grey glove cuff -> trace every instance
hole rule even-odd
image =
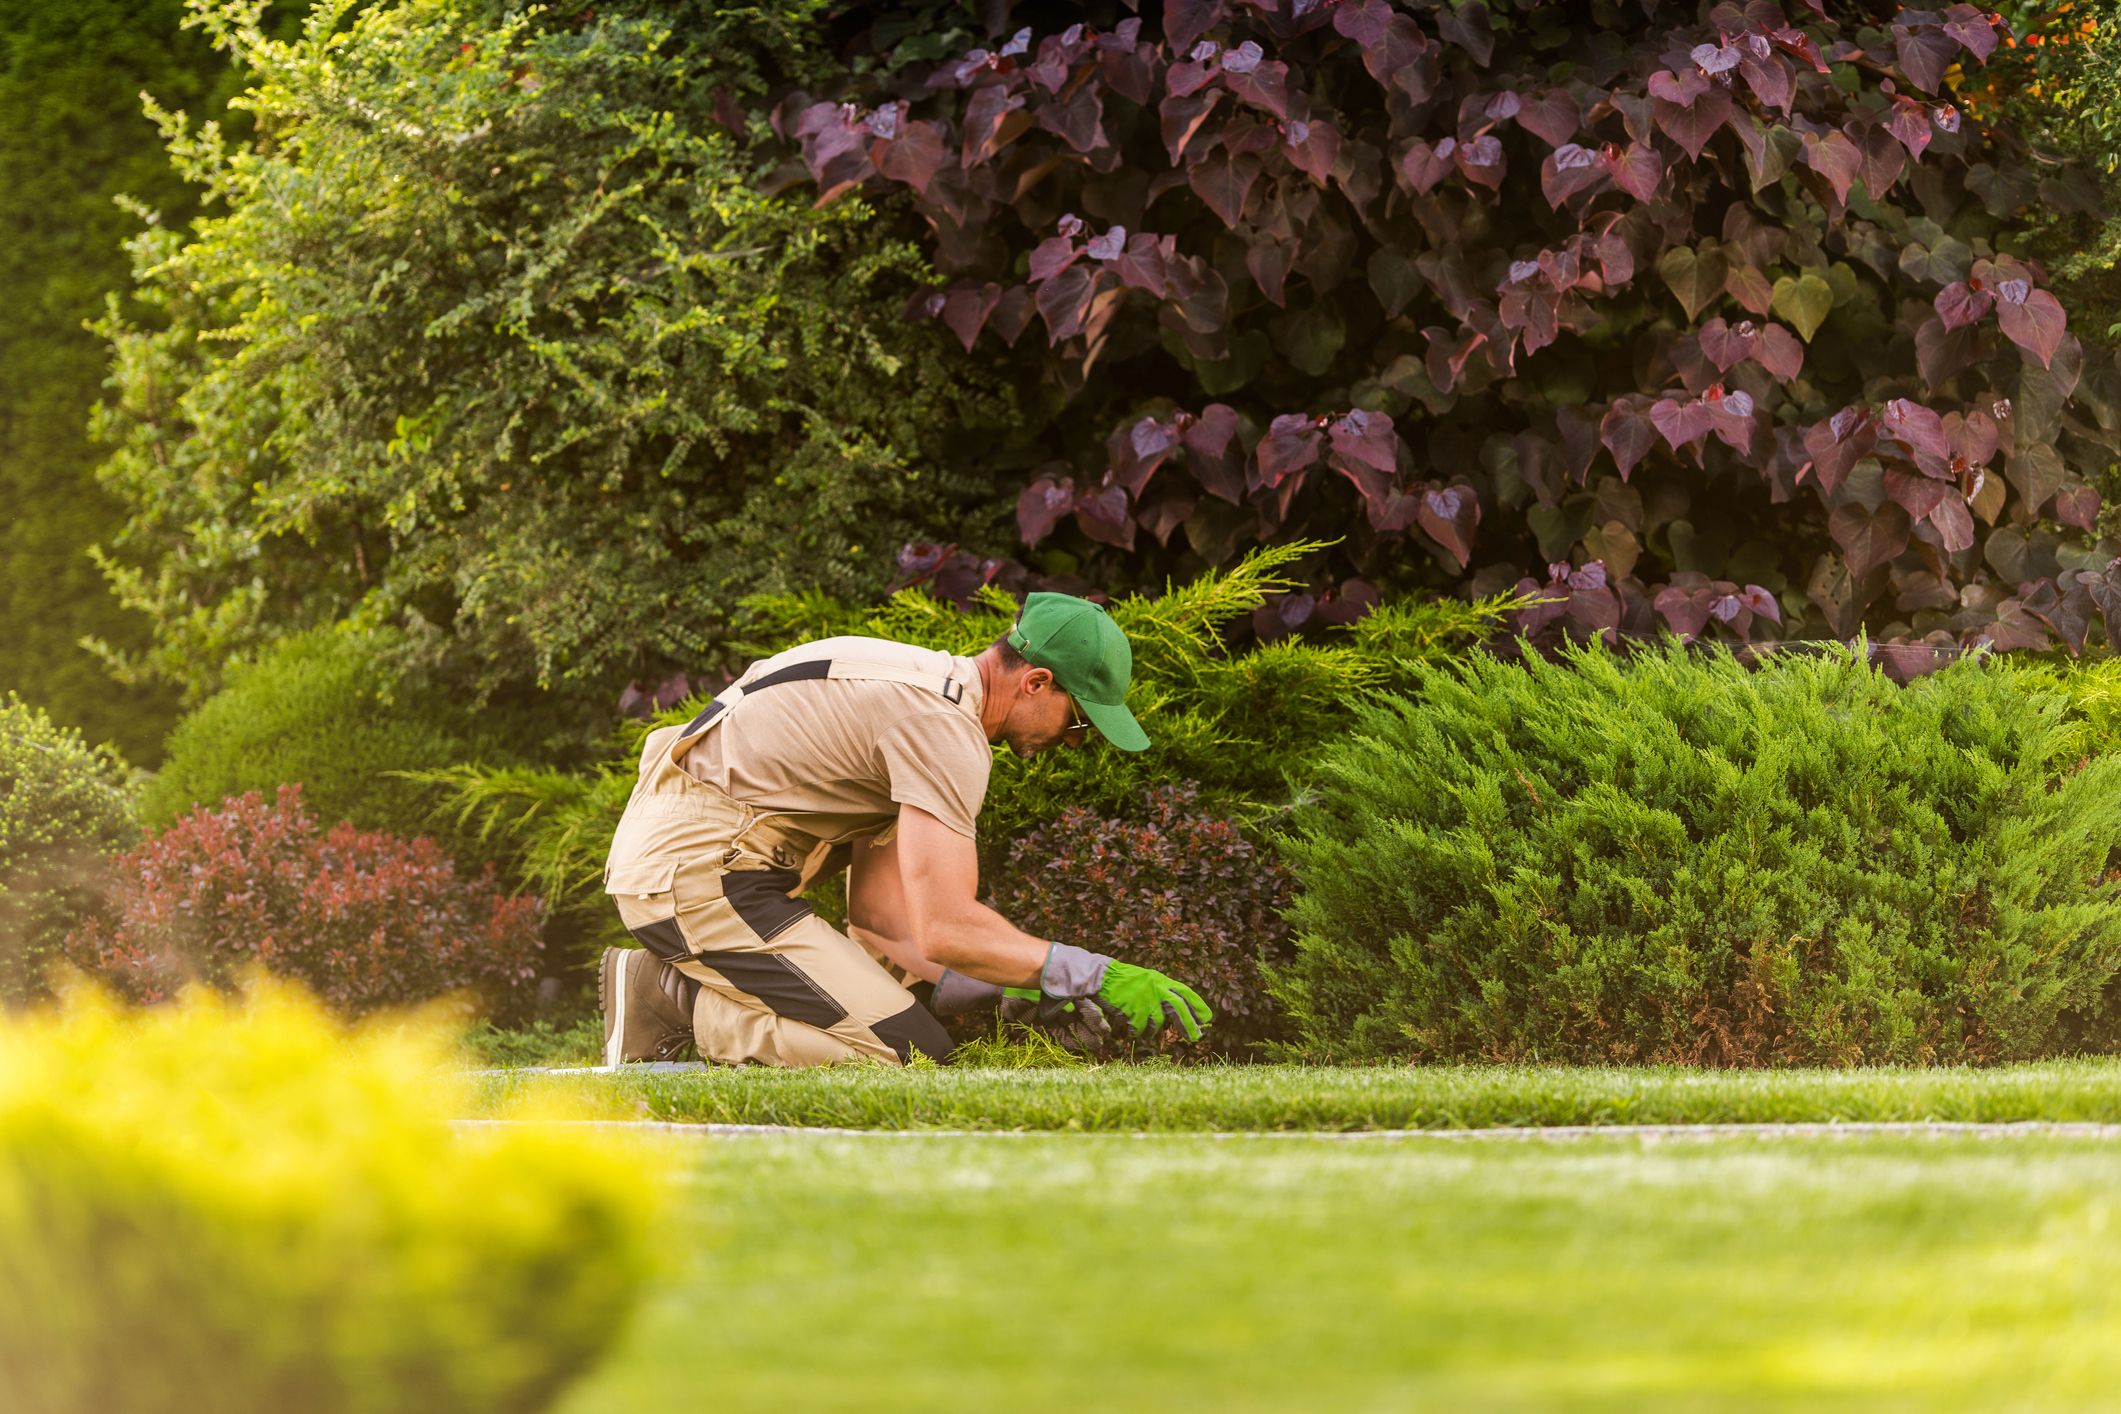
[[[1003,989],[998,985],[979,980],[946,969],[936,983],[930,1001],[930,1011],[939,1016],[954,1016],[999,1003],[1003,997]]]
[[[1040,977],[1040,991],[1044,997],[1070,999],[1096,996],[1113,958],[1068,944],[1054,943],[1050,949]]]

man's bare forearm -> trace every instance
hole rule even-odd
[[[991,908],[973,901],[948,917],[926,920],[921,936],[922,950],[928,959],[960,974],[1002,986],[1036,988],[1051,943],[1023,932]]]
[[[929,982],[937,981],[943,968],[941,964],[932,960],[910,939],[851,923],[847,931],[852,937],[883,956],[890,962],[916,977]]]

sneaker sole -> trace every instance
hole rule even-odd
[[[626,1010],[628,949],[606,949],[600,972],[600,1001],[607,1025],[603,1062],[612,1068],[621,1064],[626,1026]]]

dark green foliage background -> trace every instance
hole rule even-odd
[[[2121,903],[2106,873],[2121,826],[2121,758],[2083,759],[2087,730],[2038,670],[1971,660],[1899,688],[1850,652],[1779,657],[1758,671],[1670,646],[1623,660],[1592,649],[1516,666],[1478,655],[1455,669],[1423,670],[1419,700],[1367,709],[1360,730],[1323,762],[1317,800],[1300,808],[1285,853],[1299,880],[1297,960],[1274,983],[1316,1057],[1743,1064],[1947,1063],[2016,1060],[2114,1041],[2111,982],[2121,964]]]
[[[86,551],[122,523],[121,504],[96,488],[90,472],[102,454],[88,439],[85,422],[105,376],[107,351],[83,326],[100,312],[105,291],[124,285],[127,265],[121,242],[139,223],[112,201],[128,193],[181,220],[192,204],[140,106],[142,89],[198,116],[218,111],[230,87],[226,64],[197,33],[179,32],[183,0],[0,0],[0,253],[0,624],[0,685],[14,688],[97,740],[110,739],[135,760],[152,761],[175,704],[167,686],[116,686],[77,639],[92,634],[128,648],[146,643],[146,623],[118,611]]]

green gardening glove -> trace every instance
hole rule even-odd
[[[1213,1012],[1193,989],[1157,971],[1127,963],[1068,944],[1052,943],[1041,976],[1042,1011],[1061,1001],[1082,1001],[1094,1009],[1113,1011],[1124,1017],[1136,1039],[1165,1024],[1167,1017],[1181,1027],[1189,1040],[1198,1041]]]
[[[1136,1038],[1165,1024],[1167,1011],[1171,1020],[1181,1027],[1189,1041],[1198,1041],[1213,1015],[1209,1007],[1193,988],[1156,970],[1114,960],[1107,968],[1096,998],[1128,1019]]]

